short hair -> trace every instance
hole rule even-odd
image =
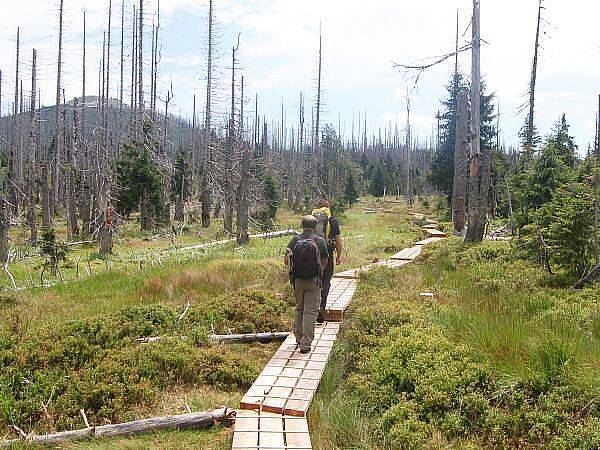
[[[302,218],[302,222],[301,225],[303,229],[315,229],[318,221],[315,217],[311,215],[307,215]]]
[[[323,198],[322,198],[318,200],[317,205],[318,208],[328,208],[330,207],[330,203],[327,199]]]

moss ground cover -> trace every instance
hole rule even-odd
[[[417,263],[398,271],[378,270],[368,274],[362,280],[337,347],[334,362],[328,369],[324,384],[310,414],[316,448],[542,448],[600,448],[600,406],[597,401],[600,385],[597,376],[599,364],[598,322],[600,291],[597,287],[578,292],[566,289],[560,276],[551,277],[528,263],[522,262],[507,243],[488,242],[476,247],[466,247],[455,238],[427,250]],[[433,301],[419,297],[420,292],[434,292]]]

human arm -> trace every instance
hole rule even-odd
[[[343,243],[343,239],[340,234],[334,237],[334,241],[335,239],[336,259],[336,264],[339,265],[342,263]]]
[[[335,262],[338,266],[342,263],[343,245],[343,239],[341,236],[341,232],[339,222],[336,218],[331,218],[331,235],[333,239],[333,243],[335,248],[336,258]]]
[[[291,260],[291,256],[293,248],[295,244],[295,240],[293,238],[288,244],[285,254],[284,258],[284,262],[285,266],[290,266]]]

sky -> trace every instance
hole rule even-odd
[[[308,118],[315,99],[319,27],[323,36],[323,74],[324,122],[340,125],[345,136],[351,133],[353,117],[356,123],[366,115],[368,129],[376,134],[378,128],[398,121],[401,129],[406,120],[406,96],[410,91],[413,134],[423,141],[430,138],[454,64],[452,59],[425,72],[415,87],[412,79],[394,68],[393,63],[418,63],[453,50],[458,8],[461,45],[470,39],[471,2],[467,0],[301,0],[214,0],[217,25],[219,115],[225,117],[230,86],[231,49],[240,34],[239,73],[244,75],[248,99],[258,94],[259,114],[279,120],[283,103],[288,125],[296,121],[300,91],[305,92]],[[600,35],[596,22],[600,12],[600,3],[587,0],[544,0],[542,45],[538,72],[536,126],[545,135],[564,112],[581,152],[593,141],[600,86]],[[501,137],[506,146],[516,144],[525,115],[518,110],[526,100],[535,34],[537,0],[481,0],[482,73],[489,91],[495,93],[500,110]],[[163,99],[172,85],[171,111],[189,117],[195,93],[200,110],[204,103],[208,0],[161,0],[161,58],[158,93]],[[0,0],[0,69],[2,73],[2,115],[8,110],[14,93],[16,27],[21,26],[21,74],[28,92],[32,48],[38,49],[38,68],[43,104],[52,104],[55,96],[59,0]],[[64,86],[68,100],[81,94],[82,10],[87,10],[88,47],[87,88],[88,96],[96,92],[103,33],[107,28],[108,0],[64,0],[65,16]],[[111,95],[117,98],[119,83],[121,0],[113,0]],[[145,22],[146,74],[149,74],[150,37],[158,0],[145,0]],[[129,61],[132,7],[131,0],[125,0],[125,59]],[[462,54],[459,61],[461,71],[470,72],[470,53]],[[254,105],[249,100],[246,111],[254,111]],[[125,79],[129,79],[127,63]]]

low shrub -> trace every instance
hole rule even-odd
[[[400,271],[378,269],[364,275],[341,333],[340,358],[344,361],[342,381],[335,397],[357,399],[374,427],[378,448],[402,449],[447,447],[474,448],[598,448],[599,437],[600,405],[596,400],[600,388],[595,375],[599,358],[597,347],[599,317],[597,287],[577,292],[549,287],[551,280],[542,270],[518,259],[506,243],[485,243],[480,246],[467,246],[450,238],[447,247],[426,252],[421,261]],[[434,291],[434,300],[423,300],[418,294],[424,291]]]
[[[248,387],[261,370],[257,361],[244,358],[234,347],[212,346],[205,337],[213,330],[219,332],[250,332],[288,329],[289,301],[256,291],[224,293],[208,302],[193,305],[183,320],[179,323],[180,309],[158,305],[129,307],[116,314],[76,321],[42,329],[20,338],[5,331],[0,333],[0,429],[7,429],[12,423],[38,433],[51,429],[67,429],[81,426],[79,411],[82,407],[92,422],[97,424],[131,419],[134,407],[152,405],[160,391],[177,386],[208,385],[227,390]],[[136,339],[162,335],[161,341],[150,344],[139,343]]]

